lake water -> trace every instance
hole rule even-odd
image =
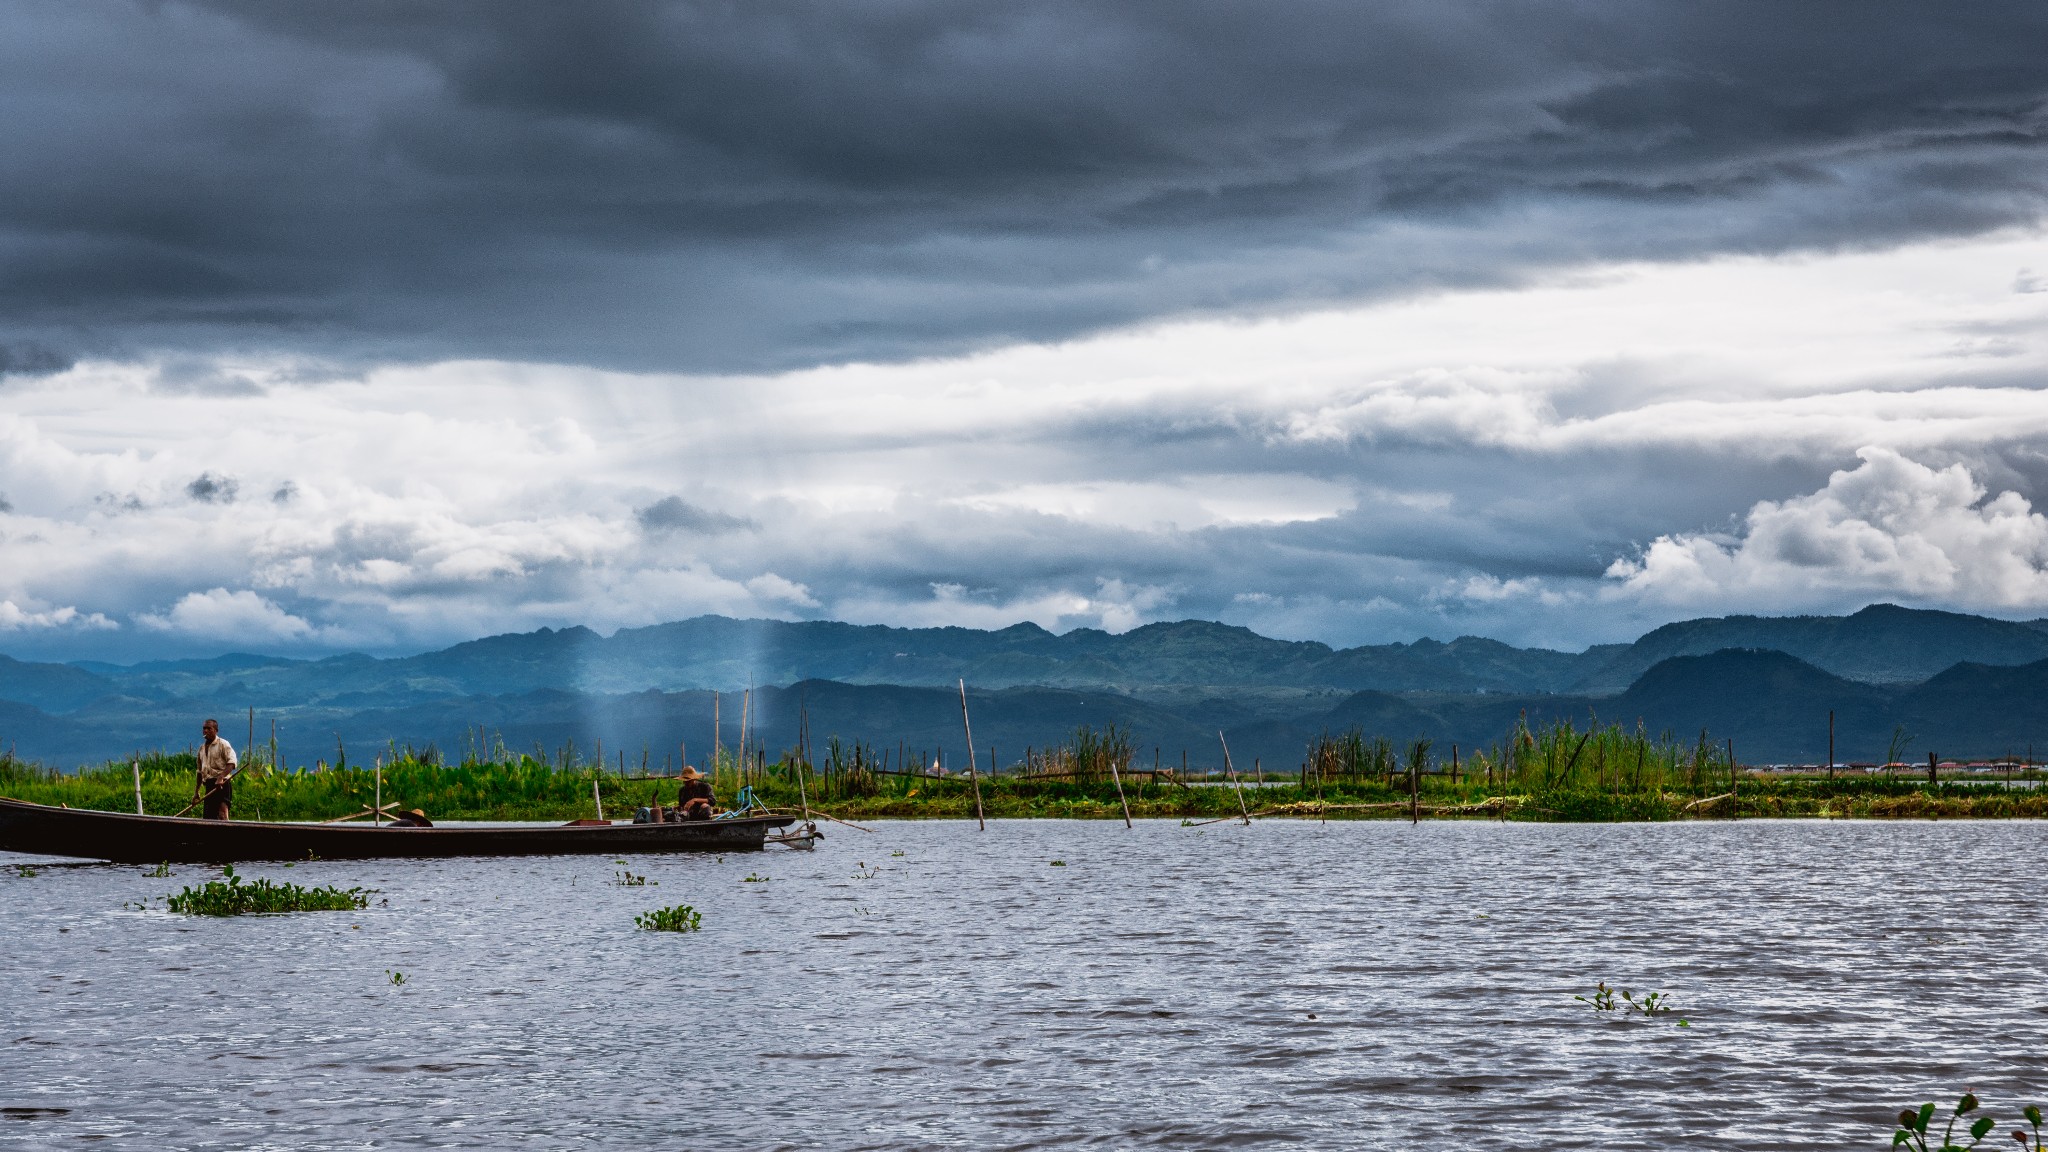
[[[379,889],[367,911],[211,921],[168,915],[157,898],[218,873],[188,866],[161,880],[130,866],[58,865],[21,878],[22,857],[0,856],[6,939],[0,963],[0,1147],[361,1149],[373,1147],[584,1148],[1744,1148],[1886,1147],[1897,1108],[1974,1088],[2003,1120],[2048,1097],[2048,983],[2039,911],[2046,824],[1758,822],[1615,826],[1266,822],[1253,826],[1044,822],[880,823],[873,835],[833,826],[817,852],[634,858],[624,867],[659,886],[617,887],[612,858],[250,865],[244,874]],[[1603,1015],[1572,999],[1599,981],[1668,994],[1679,1014],[1647,1020]],[[700,933],[637,932],[633,913],[685,901],[704,914]]]

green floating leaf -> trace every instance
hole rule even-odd
[[[678,932],[691,932],[699,930],[701,915],[689,905],[680,905],[672,907],[654,910],[634,917],[635,926],[643,930]]]
[[[210,881],[198,888],[186,887],[178,895],[167,897],[167,907],[174,913],[211,916],[232,916],[250,914],[279,914],[314,911],[355,910],[367,907],[367,890],[359,887],[343,890],[336,887],[308,888],[289,883],[277,884],[263,877],[248,885],[228,867],[223,869],[224,880]]]

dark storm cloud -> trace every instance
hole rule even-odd
[[[2037,217],[2048,12],[2035,5],[1716,4],[704,4],[584,3],[134,4],[109,1],[11,7],[0,61],[0,371],[49,371],[81,353],[276,351],[341,360],[483,356],[703,370],[921,354],[1168,315],[1300,305],[1436,284],[1502,282],[1558,262],[1864,244],[1975,231]]]
[[[207,472],[192,480],[186,487],[186,492],[193,500],[203,503],[232,503],[238,495],[240,483],[234,478]]]
[[[700,507],[672,495],[636,510],[635,515],[644,530],[654,533],[680,531],[712,534],[754,527],[753,521]]]

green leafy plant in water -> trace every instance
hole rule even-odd
[[[1977,1110],[1981,1101],[1973,1094],[1965,1093],[1952,1111],[1937,1144],[1930,1143],[1929,1129],[1937,1111],[1936,1104],[1927,1103],[1917,1110],[1903,1109],[1898,1116],[1899,1125],[1891,1142],[1894,1148],[1903,1146],[1918,1152],[1961,1152],[1977,1146],[1997,1124],[1990,1114],[1980,1115],[1968,1128],[1970,1144],[1955,1143],[1955,1126],[1962,1117]],[[2038,1152],[2042,1145],[2040,1132],[2041,1114],[2038,1108],[2029,1105],[2023,1113],[2035,1130],[2031,1142],[2025,1131],[2015,1130],[2011,1136],[2030,1152]]]
[[[394,987],[403,985],[407,982],[407,978],[403,972],[394,970],[386,970],[386,975],[389,983]]]
[[[1050,862],[1049,866],[1054,867],[1067,867],[1067,863],[1063,860],[1056,859]]]
[[[1588,1004],[1598,1011],[1632,1013],[1650,1017],[1672,1013],[1665,993],[1649,992],[1641,1000],[1635,999],[1630,990],[1613,988],[1600,981],[1591,997],[1574,995],[1573,999]]]
[[[636,875],[628,871],[617,871],[615,875],[615,883],[619,886],[647,886],[651,883],[644,874]]]
[[[288,883],[277,884],[264,877],[245,885],[231,866],[223,869],[224,880],[210,881],[197,889],[186,886],[178,895],[167,897],[169,911],[192,915],[227,916],[250,914],[274,914],[309,911],[362,909],[368,905],[367,890],[358,887],[345,890],[334,887],[308,888]]]
[[[636,927],[648,931],[693,932],[699,930],[702,915],[689,905],[679,905],[668,908],[658,909],[634,917]]]
[[[172,874],[168,862],[162,862],[156,867],[145,873],[146,876],[152,878],[169,878]]]
[[[773,877],[757,875],[751,872],[743,880],[743,882],[756,883],[769,882]]]
[[[20,865],[17,869],[17,874],[19,878],[32,878],[38,874],[36,870],[26,865]]]

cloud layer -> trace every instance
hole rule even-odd
[[[216,387],[189,389],[197,361],[99,362],[8,386],[0,424],[0,550],[0,642],[16,653],[129,655],[233,649],[400,651],[540,624],[636,625],[708,612],[901,624],[1104,626],[1199,615],[1334,644],[1475,633],[1576,648],[1705,611],[1846,611],[1876,598],[2024,615],[2048,613],[2048,530],[2037,512],[2048,463],[2048,294],[2019,290],[2025,268],[2048,268],[2048,242],[2020,234],[1835,257],[1587,267],[1534,286],[1457,293],[1258,321],[1194,321],[907,364],[853,364],[752,377],[635,374],[502,362],[452,362],[311,380],[289,360],[213,358],[201,366]]]
[[[632,625],[708,611],[926,624],[1112,626],[1193,614],[1342,643],[1470,632],[1575,647],[1698,611],[1848,609],[1874,597],[2022,614],[2046,612],[2039,508],[2048,476],[2048,247],[2040,238],[2048,12],[2036,5],[1312,3],[1278,9],[1204,3],[824,4],[381,2],[305,7],[223,0],[27,0],[0,20],[0,646],[22,655],[127,657],[234,649],[397,651],[538,624]]]
[[[2031,4],[1686,4],[1312,3],[1272,9],[1217,3],[746,4],[593,0],[567,7],[456,1],[300,6],[227,0],[31,0],[8,9],[0,58],[0,372],[45,372],[76,359],[232,351],[321,357],[344,366],[471,357],[667,371],[737,371],[946,353],[1099,331],[1165,317],[1279,312],[1446,286],[1513,285],[1548,269],[1602,261],[1862,247],[1976,233],[2038,218],[2048,13]]]

